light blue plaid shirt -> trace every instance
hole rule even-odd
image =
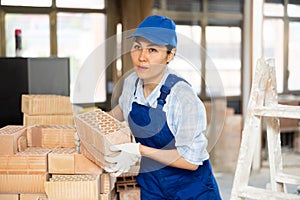
[[[193,90],[191,86],[181,80],[172,88],[170,93],[166,99],[166,103],[163,108],[166,113],[168,126],[175,138],[175,145],[180,155],[189,162],[197,165],[201,165],[203,161],[208,159],[209,155],[206,149],[207,145],[207,140],[205,136],[206,130],[206,111],[202,102]],[[135,85],[138,78],[135,72],[131,74],[125,79],[122,93],[119,99],[119,104],[123,112],[125,121],[128,121],[128,115],[131,109],[132,103],[134,101],[140,104],[153,107],[156,107],[158,98],[160,94],[160,89],[169,74],[171,73],[169,69],[166,69],[164,76],[159,84],[146,99],[144,98],[143,91],[143,84],[142,80],[138,80],[137,89]],[[135,88],[136,88],[136,94],[134,95]]]

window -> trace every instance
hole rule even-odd
[[[300,2],[297,0],[265,0],[264,9],[263,41],[263,45],[264,57],[270,57],[275,58],[276,73],[277,79],[277,88],[279,93],[288,94],[299,94],[300,90],[300,81],[297,77],[300,72],[299,64],[298,60],[300,54],[300,50],[299,45],[300,39],[299,34],[300,36]]]
[[[242,70],[241,57],[242,42],[241,41],[242,31],[241,26],[243,18],[243,1],[235,0],[226,1],[226,3],[220,0],[211,1],[207,0],[188,0],[184,1],[176,0],[155,0],[153,11],[156,14],[161,14],[169,17],[174,20],[177,25],[177,32],[179,36],[177,52],[175,59],[168,65],[174,69],[188,80],[202,99],[208,99],[212,96],[228,96],[241,98],[241,71]],[[181,39],[184,43],[179,43]]]
[[[76,79],[81,67],[84,63],[89,57],[92,52],[97,49],[97,47],[103,43],[105,39],[105,35],[102,28],[105,26],[105,18],[104,14],[70,13],[57,13],[57,36],[58,52],[58,56],[63,57],[70,57],[70,62],[72,67],[70,76],[71,80],[71,88],[73,88]],[[94,65],[105,66],[105,55],[99,55],[99,62]],[[105,82],[102,82],[102,85],[105,85]],[[104,96],[106,95],[104,92]]]
[[[57,7],[75,8],[87,8],[91,9],[94,8],[99,9],[103,9],[105,5],[104,2],[104,0],[83,0],[85,1],[79,0],[56,0],[56,3]]]
[[[237,27],[229,27],[211,26],[207,26],[206,29],[207,51],[207,55],[211,58],[216,69],[217,69],[223,84],[224,90],[226,96],[236,96],[241,95],[241,29]],[[211,71],[207,70],[207,77],[213,79],[214,73],[213,75]]]
[[[195,91],[200,95],[201,89],[201,51],[201,47],[200,43],[201,39],[201,27],[197,26],[177,25],[176,29],[178,38],[178,43],[176,55],[173,61],[171,61],[169,65],[171,69],[175,70],[179,74],[185,78],[192,86]],[[193,49],[193,51],[190,50]]]
[[[283,16],[284,14],[284,9],[283,2],[281,3],[266,2],[264,5],[264,15],[269,16]]]
[[[300,49],[300,45],[299,47],[300,41],[300,22],[290,22],[289,27],[289,51],[288,64],[289,62],[288,69],[288,90],[292,90],[293,91],[298,90],[299,92],[300,88],[300,81],[299,77],[300,71],[299,63]]]
[[[16,56],[15,43],[15,29],[21,29],[22,33],[22,57],[47,57],[51,56],[66,57],[70,57],[70,89],[71,93],[80,70],[85,62],[92,53],[105,41],[106,25],[105,4],[105,0],[88,0],[84,1],[78,0],[13,0],[1,0],[0,10],[4,15],[5,30],[0,30],[1,33],[5,32],[5,39],[1,39],[1,56],[5,56],[12,57]],[[99,102],[106,101],[106,91],[105,76],[101,81],[102,88],[100,93],[97,93]],[[97,59],[97,64],[105,69],[105,53]]]
[[[52,4],[52,0],[37,0],[39,1],[33,0],[1,0],[1,5],[19,6],[26,6],[43,7],[50,7]]]
[[[284,92],[283,91],[283,80],[284,62],[283,58],[284,54],[283,31],[283,20],[279,19],[270,19],[264,21],[263,31],[263,35],[264,57],[267,58],[275,58],[276,75],[277,87],[277,91],[280,93]]]
[[[291,17],[300,17],[300,4],[299,6],[300,2],[298,1],[291,1],[291,3],[289,3],[287,8],[288,16]]]
[[[21,29],[22,33],[22,56],[27,57],[46,57],[50,56],[50,35],[49,16],[45,14],[44,15],[38,14],[6,14],[5,18],[6,24],[5,30],[6,34],[6,56],[10,57],[14,57],[16,55],[15,48],[15,29]]]

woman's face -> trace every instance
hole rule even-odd
[[[135,70],[139,78],[143,79],[144,83],[159,83],[162,77],[163,77],[164,71],[168,62],[170,62],[173,58],[174,54],[173,53],[167,54],[167,47],[165,46],[159,46],[150,42],[147,40],[143,38],[139,37],[137,37],[134,42],[131,51],[131,56],[134,67]]]

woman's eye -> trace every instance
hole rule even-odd
[[[139,45],[134,45],[133,49],[137,50],[141,50],[141,46]]]
[[[149,48],[148,51],[150,53],[156,52],[158,51],[154,48]]]

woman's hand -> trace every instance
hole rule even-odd
[[[118,155],[113,157],[105,156],[105,160],[110,163],[113,163],[109,166],[103,168],[108,172],[113,173],[114,176],[119,176],[120,174],[128,172],[131,166],[135,165],[138,160],[139,160],[141,156],[140,151],[140,143],[123,143],[125,144],[114,145],[110,147],[110,150],[114,152],[120,152]]]

